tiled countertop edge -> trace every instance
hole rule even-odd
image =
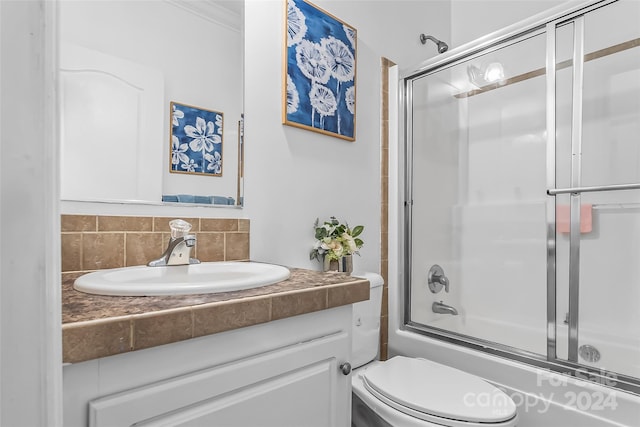
[[[355,279],[350,277],[343,283],[318,285],[310,284],[308,288],[277,292],[268,294],[166,309],[159,311],[75,322],[63,324],[63,363],[75,363],[181,341],[285,318],[363,301],[368,299],[370,286],[366,279]]]

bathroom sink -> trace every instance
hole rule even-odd
[[[287,279],[291,272],[285,267],[271,264],[255,262],[210,262],[199,264],[155,267],[139,266],[101,270],[81,276],[74,282],[74,288],[79,291],[93,294],[117,296],[139,296],[195,294],[214,293],[249,289],[276,283]]]

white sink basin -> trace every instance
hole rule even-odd
[[[157,267],[139,266],[102,270],[87,274],[80,277],[74,282],[74,288],[79,291],[93,294],[117,296],[139,296],[195,294],[214,293],[248,289],[276,283],[287,279],[291,272],[285,267],[271,264],[255,262],[209,262],[205,263],[180,266],[167,266]]]

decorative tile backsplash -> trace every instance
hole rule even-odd
[[[383,294],[381,315],[380,342],[380,360],[386,360],[388,356],[388,287],[389,280],[388,271],[389,226],[388,222],[389,204],[389,144],[390,138],[389,115],[390,104],[389,97],[389,69],[395,65],[393,62],[386,58],[381,58],[382,92],[381,94],[382,104],[381,137],[381,207],[381,258],[380,262],[381,270],[381,274],[384,280]]]
[[[62,273],[95,271],[94,270],[147,264],[150,260],[159,258],[166,248],[170,237],[169,221],[174,217],[101,216],[97,215],[61,215]],[[202,261],[249,261],[249,231],[250,223],[248,219],[192,218],[182,218],[193,225],[191,232],[196,234],[197,242],[193,256]]]

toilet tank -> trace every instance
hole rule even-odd
[[[370,282],[370,299],[353,304],[352,335],[352,359],[351,363],[354,368],[361,366],[375,359],[378,353],[380,329],[380,320],[383,288],[384,280],[378,273],[354,273],[353,276],[365,278]]]

